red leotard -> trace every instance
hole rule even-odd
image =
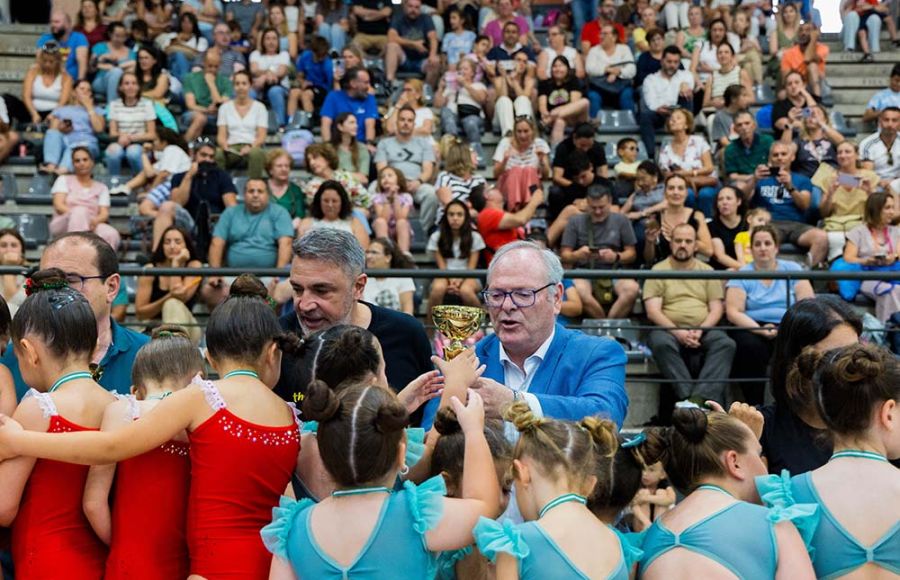
[[[271,509],[276,506],[294,471],[299,450],[299,433],[297,424],[281,427],[262,426],[245,421],[231,413],[213,383],[205,381],[200,384],[215,414],[189,434],[192,478],[188,516],[187,538],[191,559],[191,572],[211,580],[230,578],[244,580],[267,579],[272,557],[261,542],[260,530],[271,521]]]
[[[190,485],[190,467],[189,446],[187,442],[170,441],[156,449],[119,463],[116,472],[112,513],[112,537],[110,551],[106,566],[105,580],[181,580],[189,576],[189,562],[185,531],[188,498]],[[139,419],[139,408],[132,398],[132,419]]]
[[[93,531],[83,511],[82,499],[89,466],[39,459],[35,463],[21,499],[17,516],[12,527],[12,551],[17,580],[41,580],[63,578],[67,580],[98,580],[102,578],[107,549]],[[97,431],[72,423],[59,415],[49,394],[30,391],[29,396],[36,396],[45,415],[50,421],[48,432]]]

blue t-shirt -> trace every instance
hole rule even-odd
[[[100,363],[101,374],[97,382],[106,389],[121,394],[130,394],[132,366],[138,350],[151,339],[147,336],[123,327],[111,320],[112,343]],[[12,374],[15,385],[17,400],[20,401],[30,387],[24,383],[13,348],[9,345],[0,361]]]
[[[296,65],[298,73],[302,73],[305,79],[317,87],[327,91],[331,90],[334,81],[333,72],[333,63],[331,58],[327,56],[320,62],[315,62],[312,50],[305,50],[299,57]]]
[[[758,182],[753,200],[754,206],[764,208],[769,211],[772,216],[773,221],[791,221],[805,223],[806,219],[805,211],[800,210],[796,205],[790,193],[773,177],[766,177]],[[810,191],[814,200],[815,196],[814,186],[808,177],[792,172],[791,174],[793,186],[798,190]]]
[[[346,91],[330,91],[325,100],[320,115],[334,120],[342,113],[346,112],[351,113],[357,118],[358,124],[357,139],[361,142],[366,143],[365,120],[379,118],[376,101],[373,95],[368,94],[362,99],[352,99]]]
[[[52,41],[57,42],[60,46],[60,51],[67,72],[74,80],[78,80],[78,65],[76,55],[76,49],[82,46],[89,49],[89,43],[85,35],[79,32],[71,31],[67,39],[63,41],[58,40],[50,33],[43,34],[36,42],[36,47],[39,49],[48,42]]]
[[[409,58],[418,60],[427,58],[429,46],[428,36],[429,32],[434,32],[435,28],[431,17],[422,13],[415,19],[409,19],[401,10],[395,12],[391,21],[390,28],[396,31],[400,37],[410,41],[422,41],[427,51],[423,52],[404,47],[404,51]]]
[[[895,92],[888,88],[876,93],[872,96],[867,105],[867,109],[872,109],[879,112],[888,107],[900,107],[900,92]]]
[[[477,35],[473,31],[465,30],[460,33],[450,32],[445,34],[442,40],[441,50],[447,55],[448,63],[454,65],[458,63],[461,57],[471,52]]]
[[[771,323],[778,324],[787,310],[787,280],[774,280],[767,286],[759,279],[735,279],[727,281],[726,288],[741,288],[746,294],[745,314],[759,323]],[[803,270],[802,266],[796,262],[777,260],[777,272],[798,272]],[[791,280],[790,295],[790,304],[796,303],[795,291],[797,280]],[[755,271],[755,264],[749,264],[742,267],[740,271]]]
[[[252,215],[243,204],[227,208],[222,214],[214,229],[214,237],[223,239],[227,246],[226,263],[228,267],[249,268],[264,268],[275,267],[277,263],[278,240],[283,237],[293,237],[294,231],[291,217],[287,210],[275,203],[270,202],[265,209],[258,213]]]
[[[71,121],[72,129],[70,132],[63,134],[63,139],[66,146],[71,148],[80,145],[87,145],[91,147],[98,147],[98,140],[90,123],[90,116],[86,109],[80,105],[67,105],[55,108],[52,112],[53,116],[58,119]]]

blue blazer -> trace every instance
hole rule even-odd
[[[567,329],[557,323],[553,340],[527,391],[538,398],[545,416],[558,419],[579,420],[587,416],[601,415],[612,419],[621,427],[627,412],[628,398],[625,389],[625,367],[627,358],[624,350],[620,344],[611,339],[587,335],[579,331]],[[491,335],[479,341],[475,347],[477,356],[486,367],[483,376],[505,384],[505,373],[499,358],[499,340],[496,335]]]

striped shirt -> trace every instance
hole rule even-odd
[[[435,186],[436,190],[445,187],[450,189],[453,201],[459,200],[466,204],[473,189],[478,186],[486,187],[486,181],[484,177],[478,174],[473,174],[469,179],[465,179],[452,173],[445,171],[441,171],[437,176]],[[435,223],[439,223],[444,213],[443,205],[438,211]]]
[[[156,117],[153,103],[148,99],[142,98],[133,106],[126,106],[121,99],[114,100],[109,106],[107,114],[110,122],[115,121],[118,125],[118,130],[119,134],[133,135],[145,132],[146,128],[146,121],[155,121]]]
[[[860,159],[866,161],[872,161],[874,165],[874,171],[882,179],[892,180],[900,178],[900,136],[895,137],[888,156],[888,147],[881,138],[880,133],[875,133],[862,140],[859,145],[859,149]]]

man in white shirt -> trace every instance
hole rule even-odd
[[[644,81],[642,87],[643,106],[639,116],[641,137],[650,158],[655,156],[655,131],[663,126],[669,115],[677,108],[682,107],[690,110],[692,106],[694,83],[694,76],[688,71],[679,69],[681,65],[681,53],[677,47],[669,46],[664,49],[661,62],[661,70],[648,76]]]
[[[880,179],[879,186],[896,194],[900,194],[900,139],[898,139],[898,128],[900,128],[900,108],[894,107],[887,107],[879,114],[879,131],[863,139],[859,145],[859,156],[863,163],[865,168],[875,171]]]

